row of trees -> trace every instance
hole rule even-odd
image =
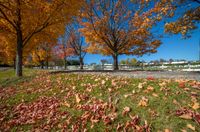
[[[121,59],[120,64],[125,65],[138,65],[138,62],[141,63],[138,61],[136,61],[138,60],[134,58],[130,59],[128,58],[124,60],[122,60]]]
[[[90,53],[95,53],[112,56],[114,61],[114,70],[118,70],[118,56],[123,54],[140,56],[144,54],[155,53],[161,42],[154,31],[154,27],[158,24],[175,16],[178,17],[177,21],[170,21],[165,24],[165,32],[167,32],[175,34],[180,33],[184,36],[189,36],[188,33],[197,27],[196,26],[200,19],[200,13],[199,0],[176,0],[178,1],[167,0],[86,0],[82,1],[76,0],[67,1],[63,0],[36,0],[32,1],[22,0],[0,0],[0,49],[1,47],[0,54],[1,58],[15,62],[16,66],[16,76],[22,76],[22,68],[23,60],[30,56],[40,63],[48,62],[52,55],[52,51],[62,58],[64,62],[69,55],[75,55],[79,57],[81,68],[83,68],[83,59],[86,53],[86,51]],[[181,6],[186,6],[193,2],[197,3],[191,7],[183,14],[176,14],[177,9]],[[84,45],[84,38],[88,44],[88,48]],[[78,23],[78,26],[73,24],[70,23]]]
[[[68,60],[68,58],[74,57],[78,57],[78,61],[74,60],[76,64],[80,64],[80,69],[83,69],[83,59],[86,53],[86,49],[87,45],[83,42],[83,38],[77,30],[76,31],[72,25],[68,25],[66,29],[64,34],[59,37],[59,41],[56,40],[58,39],[46,39],[46,38],[39,41],[37,41],[37,45],[33,47],[27,55],[27,56],[22,57],[24,58],[24,64],[28,66],[36,66],[40,65],[43,70],[44,67],[48,68],[49,64],[49,62],[54,63],[56,63],[53,65],[61,65],[60,62],[65,65],[64,66],[66,70],[67,69],[67,65],[72,63],[74,64],[73,60]],[[15,52],[9,52],[9,50],[5,49],[4,50],[4,51],[8,51],[4,53],[2,49],[2,55],[8,55],[5,53],[9,53],[12,57],[7,56],[7,57],[1,56],[5,58],[5,60],[2,59],[3,62],[14,66],[15,69],[15,60],[14,62],[15,56]]]
[[[77,14],[80,8],[82,2],[78,0],[69,1],[57,0],[47,1],[49,0],[36,0],[32,1],[22,0],[0,0],[0,20],[1,38],[7,42],[8,49],[13,49],[10,45],[14,45],[14,51],[16,54],[16,76],[22,76],[22,62],[23,56],[27,55],[33,47],[39,45],[39,42],[45,38],[49,39],[56,38],[65,31],[65,25],[69,23],[74,15],[78,15]],[[4,46],[6,44],[1,42]]]

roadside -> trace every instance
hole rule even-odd
[[[107,74],[113,76],[121,76],[131,78],[153,78],[170,79],[179,79],[196,80],[200,80],[200,72],[182,71],[96,71],[85,71],[87,70],[82,71],[78,70],[79,71],[73,70],[75,71],[56,71],[51,73],[58,73],[62,72],[69,73],[86,74],[101,75],[101,74],[103,75]]]

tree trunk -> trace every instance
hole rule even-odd
[[[16,61],[16,74],[18,77],[22,76],[22,64],[23,50],[23,44],[22,37],[22,33],[23,32],[19,31],[17,33],[17,46]]]
[[[83,70],[83,58],[81,57],[79,58],[80,64],[80,69]]]
[[[64,57],[64,67],[65,71],[67,68],[67,64],[66,57]]]
[[[44,69],[44,61],[42,61],[40,62],[41,68],[42,69]]]
[[[16,69],[16,56],[13,60],[13,64],[14,63],[13,65],[15,71]]]
[[[46,64],[46,68],[47,70],[49,66],[49,62],[47,58]]]
[[[118,54],[114,54],[113,56],[114,64],[113,62],[114,70],[119,70],[118,63]]]

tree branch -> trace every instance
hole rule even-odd
[[[200,4],[200,0],[191,0],[198,3],[199,4]]]
[[[17,29],[16,25],[8,18],[1,8],[0,7],[0,11],[6,21],[12,25],[15,29]]]

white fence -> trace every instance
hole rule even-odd
[[[119,65],[119,69],[122,70],[166,70],[171,71],[171,70],[188,71],[200,71],[200,65],[173,65],[165,66],[167,65],[156,66],[152,66],[148,65],[144,66],[139,66],[123,65]],[[84,65],[83,69],[86,70],[113,70],[113,65],[109,65],[111,64],[107,65]],[[80,70],[80,66],[75,65],[73,66],[67,66],[67,69],[65,70]],[[64,70],[66,69],[62,66],[54,66],[52,67],[48,67],[48,69],[57,70]],[[34,67],[37,68],[41,68],[39,67]]]

